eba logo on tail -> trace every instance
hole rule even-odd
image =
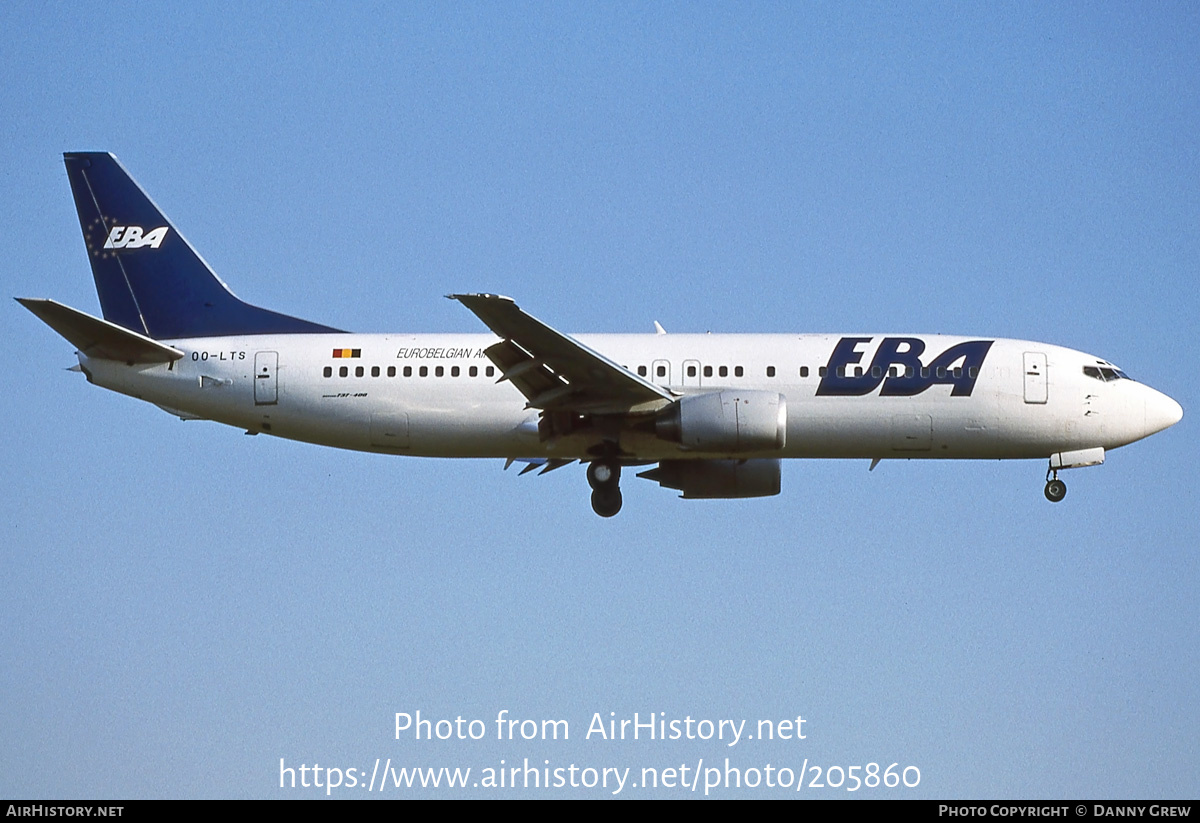
[[[156,228],[145,234],[141,226],[114,226],[111,230],[104,245],[104,249],[137,249],[147,247],[158,249],[169,230],[167,226]]]

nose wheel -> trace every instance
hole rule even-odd
[[[619,488],[620,464],[615,462],[597,460],[588,464],[587,477],[589,485],[592,489],[591,502],[593,509],[597,515],[607,518],[616,515],[622,507],[622,496]]]
[[[1046,498],[1051,502],[1057,503],[1061,501],[1065,498],[1067,490],[1066,483],[1057,478],[1057,470],[1050,469],[1047,474],[1047,480],[1044,492]]]

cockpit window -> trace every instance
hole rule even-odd
[[[1110,382],[1122,379],[1131,379],[1128,375],[1121,370],[1117,368],[1109,366],[1083,366],[1083,372],[1085,375],[1104,382]]]

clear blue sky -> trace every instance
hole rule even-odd
[[[683,501],[643,480],[625,483],[625,510],[610,522],[593,516],[580,467],[524,478],[494,462],[401,459],[341,452],[175,419],[151,406],[86,385],[67,345],[14,302],[2,326],[8,358],[0,616],[0,795],[38,797],[304,797],[324,792],[279,790],[279,766],[472,766],[628,767],[730,764],[738,768],[915,764],[925,797],[1194,797],[1200,736],[1196,388],[1200,191],[1200,12],[1194,4],[548,4],[84,6],[8,3],[0,7],[1,200],[9,213],[3,291],[99,311],[60,155],[69,150],[113,150],[240,297],[309,319],[358,331],[481,331],[480,322],[444,293],[499,291],[564,331],[762,331],[915,331],[1031,338],[1093,352],[1179,400],[1188,416],[1174,429],[1110,455],[1106,466],[1069,473],[1066,502],[1045,503],[1041,462],[945,463],[791,462],[780,497],[753,501]],[[805,718],[804,741],[585,741],[593,714],[717,720]],[[483,742],[394,740],[394,713],[489,722]],[[570,741],[498,743],[492,722],[501,709],[516,718],[567,719]],[[602,788],[529,792],[537,796],[604,796]],[[720,794],[766,798],[763,787]]]

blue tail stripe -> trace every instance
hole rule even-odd
[[[232,294],[111,153],[65,153],[64,159],[105,320],[156,339],[291,333],[331,333],[339,330],[247,304]]]

